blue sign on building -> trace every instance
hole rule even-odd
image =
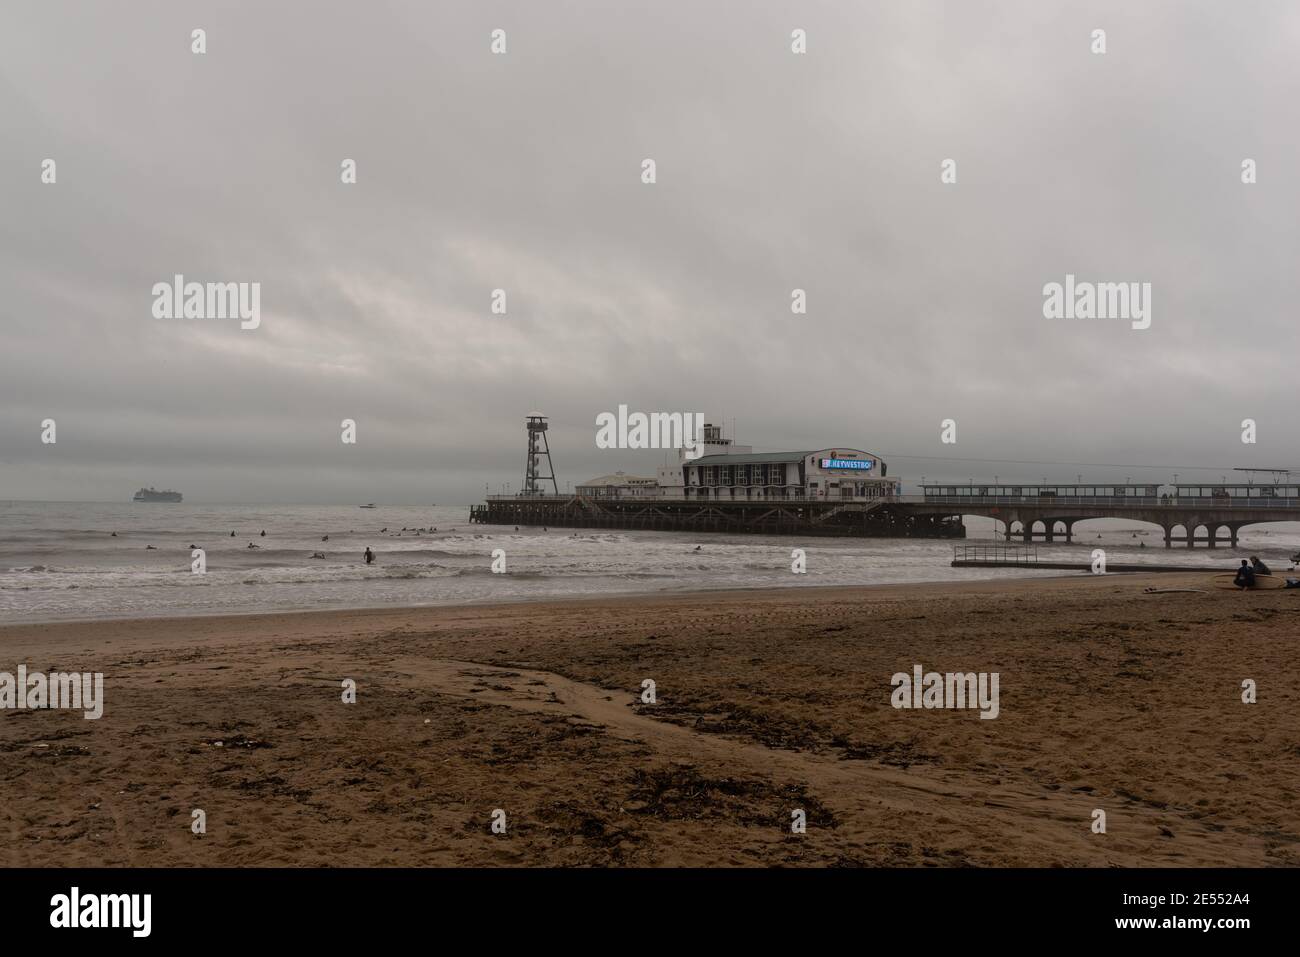
[[[847,459],[831,458],[824,458],[820,460],[820,468],[828,469],[868,470],[872,468],[874,463],[870,460]]]

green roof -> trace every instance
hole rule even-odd
[[[721,454],[703,456],[694,460],[687,460],[684,465],[712,465],[798,462],[813,452],[807,451],[800,452],[777,452],[738,454],[733,455]]]

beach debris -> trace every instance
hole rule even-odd
[[[1198,593],[1203,594],[1207,592],[1203,589],[1187,588],[1160,588],[1148,587],[1143,590],[1145,594],[1189,593]]]

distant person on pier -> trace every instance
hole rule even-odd
[[[1271,572],[1270,568],[1260,559],[1256,556],[1251,556],[1250,561],[1255,575],[1270,576]]]
[[[1234,579],[1234,584],[1240,588],[1253,588],[1255,585],[1255,573],[1246,560],[1243,559]]]

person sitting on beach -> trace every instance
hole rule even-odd
[[[1271,576],[1271,571],[1267,565],[1260,559],[1256,556],[1251,556],[1250,561],[1255,575]]]
[[[1240,588],[1251,588],[1255,586],[1255,576],[1254,572],[1246,560],[1243,559],[1234,579],[1234,584]]]
[[[374,554],[368,546],[363,555],[364,560],[367,565],[373,563],[374,559]]]

